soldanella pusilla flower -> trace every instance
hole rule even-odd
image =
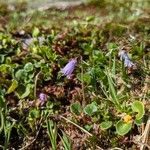
[[[124,66],[130,68],[134,66],[135,65],[130,59],[126,51],[124,50],[120,50],[118,56],[119,54],[120,59],[124,62]]]
[[[61,68],[61,71],[63,74],[65,76],[69,79],[71,79],[72,75],[73,72],[77,63],[77,59],[75,58],[74,58],[70,60],[62,70]]]
[[[39,98],[41,106],[43,106],[47,100],[47,95],[43,93],[40,93],[39,96]]]

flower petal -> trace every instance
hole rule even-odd
[[[71,78],[70,77],[74,70],[75,68],[75,64],[76,66],[77,60],[76,59],[72,59],[72,60],[68,62],[66,66],[62,69],[61,70],[61,71],[67,78]]]

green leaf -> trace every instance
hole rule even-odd
[[[32,34],[35,38],[36,37],[38,36],[40,32],[38,28],[36,26],[33,30]]]
[[[140,120],[135,119],[135,124],[138,126],[142,124],[143,120],[144,119],[138,119]]]
[[[10,73],[12,70],[11,66],[6,64],[2,64],[1,66],[0,64],[0,72],[4,73],[2,74]]]
[[[5,107],[5,100],[3,96],[1,94],[0,97],[0,107],[1,109]]]
[[[47,127],[48,133],[52,147],[52,150],[57,150],[57,136],[58,130],[56,125],[57,124],[50,120],[47,120],[46,125],[47,123]]]
[[[96,102],[92,102],[92,103],[87,105],[84,109],[85,114],[89,115],[89,116],[93,115],[93,112],[94,114],[97,110],[98,109],[97,106]]]
[[[18,86],[18,82],[15,80],[13,80],[11,85],[7,91],[6,93],[9,94],[15,91],[15,90]]]
[[[82,110],[81,106],[79,102],[75,102],[77,103],[73,103],[70,107],[71,112],[77,115],[81,115],[79,114],[83,111]]]
[[[93,125],[89,125],[87,124],[83,127],[88,131],[90,131],[92,129]]]
[[[82,76],[83,82],[84,82],[88,85],[89,85],[91,81],[91,77],[89,73],[87,73],[83,74],[83,78]]]
[[[115,76],[116,72],[116,58],[114,56],[112,68],[111,70],[113,75]]]
[[[0,112],[0,134],[3,129],[4,127],[5,118],[4,120],[4,115],[1,109]]]
[[[32,109],[34,110],[31,110],[29,115],[31,119],[38,118],[40,117],[40,111],[36,109]]]
[[[65,132],[62,131],[63,135],[63,137],[60,136],[63,146],[64,146],[64,150],[71,150],[72,149],[71,146],[71,141],[67,135],[66,136]]]
[[[139,120],[144,116],[145,112],[143,103],[139,101],[135,101],[134,103],[133,101],[132,108],[133,112],[137,112],[139,114],[136,115],[136,119]]]
[[[100,126],[102,130],[105,130],[111,127],[112,125],[112,121],[105,121],[101,123]]]
[[[95,18],[94,16],[88,16],[87,18],[86,16],[86,21],[89,22],[93,21]]]
[[[28,63],[24,66],[24,68],[25,72],[29,72],[33,71],[34,68],[32,63],[30,62]]]
[[[51,50],[53,49],[51,49],[47,46],[41,46],[40,49],[40,56],[46,57],[49,61],[53,62],[58,59],[56,58],[58,57],[56,53]]]
[[[5,55],[2,55],[1,53],[0,58],[0,63],[3,63],[5,59]]]
[[[109,43],[108,42],[107,47],[109,50],[113,49],[113,50],[117,49],[117,47],[116,43]]]
[[[30,93],[32,87],[31,84],[28,84],[26,87],[25,91],[21,96],[20,98],[22,99],[28,96]]]
[[[132,127],[132,123],[131,122],[127,123],[126,123],[121,120],[117,122],[116,127],[117,134],[122,135],[122,136],[126,134],[130,131]]]
[[[18,70],[15,74],[15,77],[19,80],[23,79],[25,77],[25,73],[23,69]]]
[[[42,64],[41,67],[41,71],[44,76],[44,80],[47,81],[51,79],[52,75],[52,68],[47,64]]]
[[[108,79],[109,86],[109,90],[112,98],[114,102],[117,102],[117,95],[114,85],[112,78],[111,79],[110,75],[107,75]]]

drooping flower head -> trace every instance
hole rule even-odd
[[[121,60],[124,61],[124,66],[127,67],[131,68],[132,67],[135,65],[130,59],[126,51],[124,50],[120,50],[118,55],[119,55]]]
[[[62,70],[61,68],[61,72],[69,79],[70,79],[75,68],[75,66],[77,62],[77,60],[75,59],[71,59],[66,65]]]
[[[43,93],[40,93],[39,96],[39,98],[41,106],[43,106],[47,99],[47,95]]]

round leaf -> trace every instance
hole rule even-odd
[[[100,126],[102,130],[105,130],[111,127],[112,125],[112,121],[105,121],[101,123]]]
[[[93,115],[93,112],[94,114],[97,110],[97,106],[96,102],[92,102],[92,103],[87,105],[84,109],[85,114],[89,115],[89,116]]]
[[[132,127],[132,123],[131,122],[127,123],[126,123],[121,120],[117,122],[116,126],[116,130],[118,134],[123,136],[124,135],[128,133],[131,129]]]
[[[139,114],[136,115],[136,119],[139,120],[144,116],[145,112],[143,103],[139,101],[135,101],[134,103],[133,101],[132,108],[133,112],[137,112]]]
[[[25,73],[23,69],[18,70],[15,74],[15,78],[16,76],[17,80],[20,80],[24,78],[25,77]]]
[[[40,111],[36,109],[32,109],[34,110],[31,110],[29,115],[31,119],[38,118],[40,117]]]
[[[79,102],[75,102],[77,103],[73,103],[70,108],[71,112],[77,115],[81,115],[80,114],[82,110],[81,106]]]
[[[27,72],[29,72],[33,71],[33,64],[30,62],[28,63],[24,66],[24,70]]]

